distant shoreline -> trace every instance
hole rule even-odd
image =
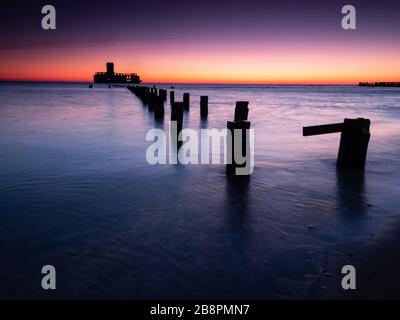
[[[360,81],[359,86],[368,87],[400,87],[400,82],[361,82]]]

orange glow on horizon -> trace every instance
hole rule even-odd
[[[195,45],[184,47],[174,43],[156,48],[148,48],[138,45],[113,46],[98,48],[84,48],[0,50],[0,80],[41,81],[91,82],[94,72],[105,70],[105,62],[114,61],[116,72],[137,72],[145,83],[189,83],[232,84],[357,84],[361,81],[399,81],[400,62],[398,58],[399,46],[382,46],[358,43],[339,46],[334,43],[319,44],[308,43],[289,45],[282,43],[275,46],[252,44],[216,44],[207,46]]]

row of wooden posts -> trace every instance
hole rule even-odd
[[[138,97],[143,103],[149,107],[150,111],[154,111],[156,120],[164,116],[164,105],[167,99],[167,90],[162,89],[158,89],[154,87],[136,86],[128,86],[128,89]],[[190,93],[183,93],[183,101],[179,102],[175,100],[175,91],[170,91],[170,103],[172,108],[177,102],[178,106],[182,106],[183,110],[190,110]],[[202,118],[206,118],[208,115],[208,96],[200,96],[200,114]]]
[[[309,136],[341,132],[341,136],[337,161],[337,167],[340,168],[356,170],[364,170],[370,137],[370,119],[358,118],[356,119],[346,119],[341,123],[303,127],[303,136]],[[234,130],[241,130],[242,134],[242,142],[241,149],[243,157],[250,160],[250,154],[247,153],[254,152],[248,148],[249,138],[247,133],[250,128],[251,124],[248,120],[248,101],[238,101],[235,108],[234,121],[227,121],[227,129],[231,131],[231,141],[227,141],[227,146],[228,154],[231,155],[232,163],[227,165],[227,173],[234,174],[236,168],[243,167],[247,164],[239,164],[235,163],[234,136]],[[153,87],[137,86],[128,86],[128,89],[133,93],[153,112],[156,119],[163,119],[164,115],[164,104],[167,99],[167,91]],[[175,101],[175,92],[170,90],[171,121],[176,121],[177,127],[177,134],[182,131],[184,110],[189,110],[190,106],[190,93],[183,93],[183,101]],[[206,118],[208,114],[208,96],[200,96],[200,113],[202,118]],[[176,142],[178,146],[179,144],[176,136]]]

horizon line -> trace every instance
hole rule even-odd
[[[355,83],[292,83],[263,83],[259,82],[255,83],[247,82],[240,83],[228,82],[161,82],[153,81],[155,82],[148,81],[150,82],[143,82],[140,84],[135,84],[138,85],[154,84],[167,85],[259,85],[282,86],[339,86],[358,86],[362,81]],[[96,84],[92,81],[84,81],[78,80],[74,81],[70,80],[32,80],[10,79],[12,80],[4,79],[0,79],[0,82],[31,83],[73,83],[92,84]],[[109,83],[112,85],[114,84],[119,85],[123,84],[130,85],[136,85],[129,83]],[[105,83],[98,83],[101,84],[107,84]]]

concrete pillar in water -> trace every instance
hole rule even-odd
[[[208,96],[201,96],[200,99],[200,113],[202,118],[206,118],[208,114]]]
[[[357,119],[345,119],[343,123],[339,123],[307,127],[303,127],[303,136],[308,136],[333,133],[341,132],[341,137],[337,161],[337,167],[339,168],[357,170],[364,170],[366,161],[366,157],[370,138],[370,119],[359,118]]]
[[[190,106],[190,95],[189,93],[185,93],[184,92],[183,97],[184,108],[188,110]]]
[[[240,101],[236,103],[235,114],[235,120],[226,122],[228,131],[227,142],[228,162],[226,166],[227,175],[233,175],[248,176],[252,173],[251,154],[252,150],[250,150],[250,129],[251,123],[247,121],[248,115],[248,102]]]

